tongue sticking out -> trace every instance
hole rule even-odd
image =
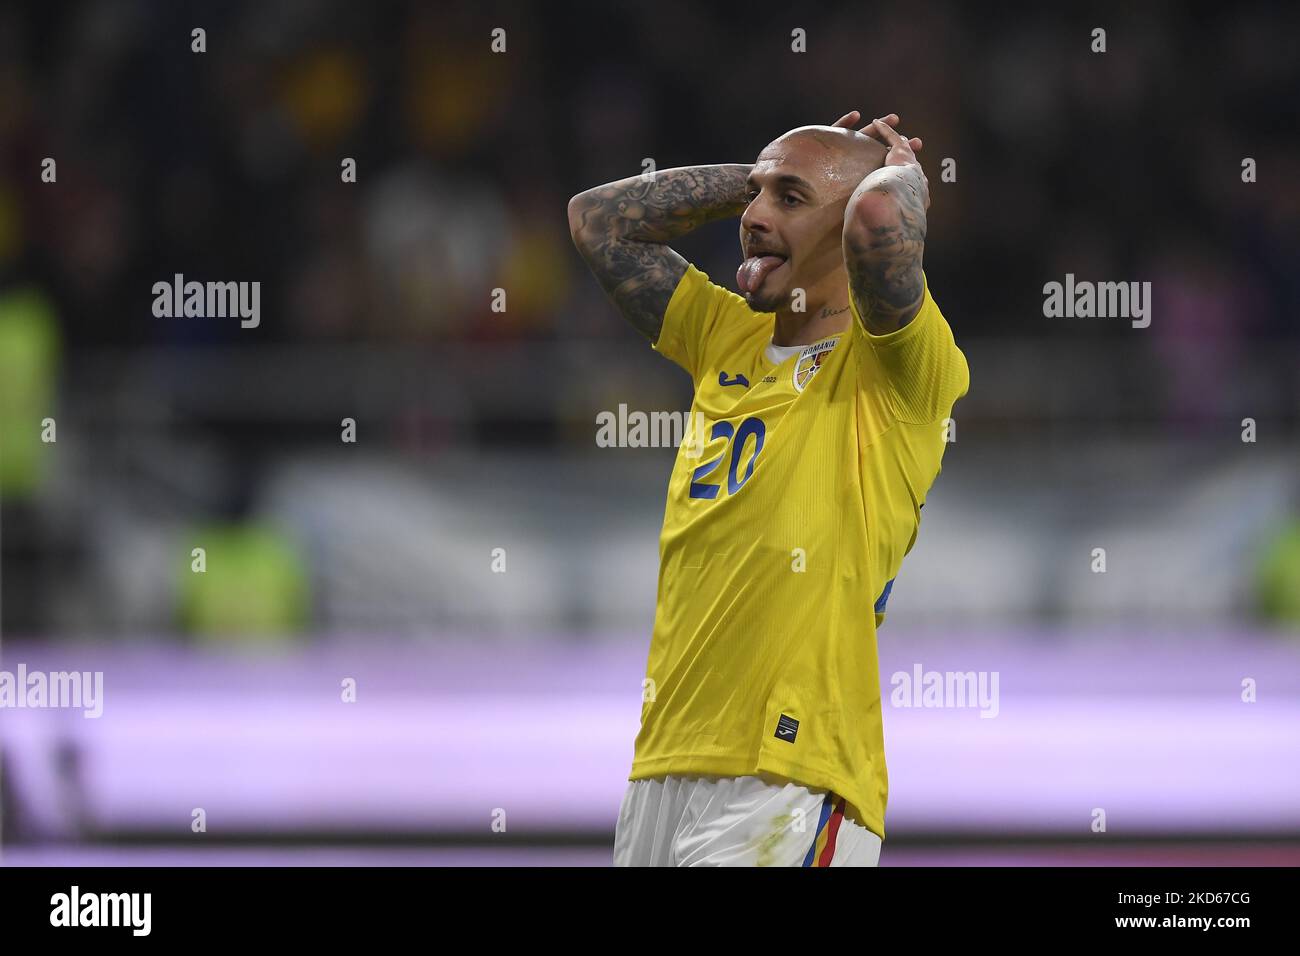
[[[737,284],[742,293],[749,293],[755,291],[763,281],[766,275],[782,264],[785,260],[775,256],[754,256],[745,260],[738,269],[737,276]]]

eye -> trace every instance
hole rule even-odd
[[[790,193],[788,193],[783,196],[782,200],[787,206],[798,205],[801,201],[798,197]]]

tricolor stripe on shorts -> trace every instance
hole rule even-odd
[[[835,850],[836,839],[840,825],[844,817],[844,798],[835,796],[828,792],[821,808],[817,832],[802,865],[806,867],[828,867],[833,858]]]

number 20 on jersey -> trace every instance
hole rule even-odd
[[[718,498],[722,485],[722,474],[715,474],[724,460],[728,462],[726,477],[727,494],[734,495],[740,490],[753,474],[765,441],[765,425],[761,419],[753,417],[744,419],[737,427],[726,421],[714,423],[710,436],[710,443],[719,439],[725,439],[726,443],[718,456],[695,469],[691,477],[688,497],[712,500]],[[742,461],[746,462],[742,476],[740,470]]]

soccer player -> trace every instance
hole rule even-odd
[[[754,163],[676,168],[595,187],[572,198],[567,211],[575,245],[612,301],[658,352],[684,368],[695,382],[691,421],[704,421],[703,434],[681,443],[670,480],[660,546],[658,595],[640,732],[615,834],[615,865],[877,865],[884,828],[887,788],[876,636],[895,577],[917,534],[921,510],[945,449],[945,420],[969,384],[967,365],[921,271],[929,187],[915,154],[922,142],[899,135],[894,113],[854,130],[861,117],[855,110],[829,126],[802,126],[769,143]],[[704,223],[739,215],[742,256],[734,293],[714,283],[668,244]]]

